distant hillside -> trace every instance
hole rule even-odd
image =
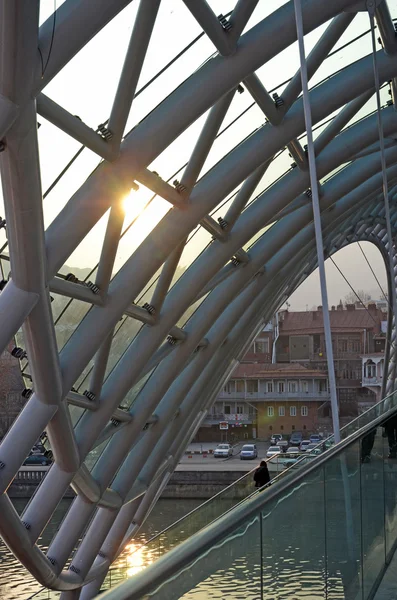
[[[64,265],[59,271],[61,274],[66,275],[69,273],[73,273],[79,280],[83,280],[88,276],[92,269],[93,268],[85,268],[71,267],[67,265]]]

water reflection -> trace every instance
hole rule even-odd
[[[136,540],[129,544],[114,564],[106,581],[104,587],[114,586],[126,578],[132,576],[153,562],[158,556],[154,548],[147,549],[142,546],[148,540],[182,516],[192,510],[202,502],[201,500],[169,499],[160,499],[148,519],[138,534]],[[0,600],[26,600],[41,589],[40,585],[20,564],[0,538]],[[43,551],[47,550],[53,536],[57,530],[71,503],[72,499],[64,499],[60,503],[39,541],[39,546]],[[29,500],[21,498],[13,501],[16,510],[21,514]],[[59,597],[57,593],[51,592],[49,597],[47,590],[43,595],[35,596],[35,600]]]
[[[155,559],[152,551],[148,551],[145,547],[140,544],[135,543],[131,543],[126,546],[125,552],[127,553],[126,556],[127,569],[126,572],[127,577],[130,577],[138,573],[151,564]]]

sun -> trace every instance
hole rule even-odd
[[[130,250],[137,247],[150,233],[154,228],[172,207],[169,203],[162,198],[154,195],[152,191],[140,184],[138,191],[131,190],[129,194],[122,199],[122,206],[125,214],[124,225],[124,230],[129,226],[128,237]]]

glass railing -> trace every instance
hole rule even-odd
[[[148,565],[190,537],[222,516],[244,500],[248,499],[258,491],[254,488],[253,474],[257,466],[220,492],[153,537],[144,544],[137,546],[136,550],[139,554],[142,565]],[[334,442],[333,434],[320,442],[312,452],[301,453],[296,456],[281,453],[266,460],[273,483],[281,477],[285,478],[294,475],[297,469],[306,467],[318,456],[317,452],[323,452],[331,448]],[[345,439],[353,433],[397,405],[397,393],[387,397],[360,415],[341,429],[341,440]],[[104,585],[105,589],[112,586],[110,578],[128,577],[128,568],[119,567],[110,569],[108,577]]]
[[[128,561],[135,554],[139,557],[139,570],[145,568],[204,528],[213,523],[240,504],[249,500],[259,493],[254,486],[253,476],[256,466],[220,492],[144,543],[135,545],[133,554],[128,550]],[[293,477],[298,469],[308,467],[319,455],[315,452],[323,452],[333,447],[334,440],[332,435],[319,443],[313,453],[301,453],[296,456],[282,453],[267,459],[272,484],[284,479]],[[345,439],[393,408],[397,407],[397,393],[393,393],[357,417],[341,429],[341,440]],[[102,586],[102,591],[111,588],[132,576],[136,571],[127,562],[122,560],[122,554],[116,565],[110,569]],[[367,458],[368,450],[373,442],[373,437],[371,433],[362,444],[361,460]],[[39,595],[32,596],[37,600],[56,598],[58,593],[50,590],[40,590]]]
[[[355,431],[309,465],[288,478],[279,477],[279,482],[264,492],[260,492],[202,530],[122,585],[101,597],[107,600],[150,598],[162,599],[169,598],[246,598],[272,600],[291,598],[367,600],[373,596],[397,545],[397,459],[388,458],[390,440],[382,435],[382,427],[396,411],[395,396],[390,401],[389,412],[381,412],[374,421]],[[371,439],[368,461],[362,461],[364,446],[368,452],[367,439]]]

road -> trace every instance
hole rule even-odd
[[[240,471],[245,472],[249,471],[258,465],[261,459],[265,458],[269,443],[263,442],[255,442],[258,450],[258,458],[255,460],[240,460],[240,452],[243,442],[235,445],[233,450],[234,452],[233,456],[227,459],[214,458],[213,454],[205,454],[205,452],[216,447],[215,443],[191,443],[188,448],[191,452],[184,455],[176,469],[178,471],[198,471],[202,470],[215,471]],[[196,454],[193,452],[203,452],[203,454]]]

